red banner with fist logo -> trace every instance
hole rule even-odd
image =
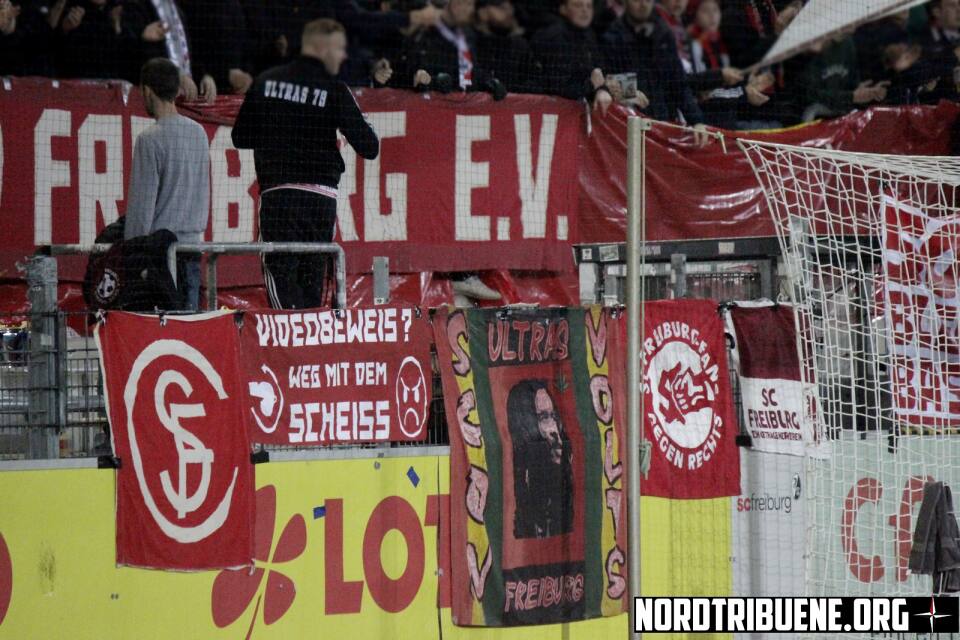
[[[252,442],[269,444],[324,445],[400,441],[421,441],[426,439],[431,393],[430,347],[433,333],[427,315],[413,308],[380,307],[350,310],[317,310],[297,312],[259,311],[246,314],[241,334],[246,416]]]
[[[642,346],[645,437],[653,443],[649,478],[641,484],[643,494],[651,496],[698,499],[738,495],[740,491],[739,455],[735,440],[738,429],[732,398],[723,325],[715,302],[707,300],[652,301],[645,305],[645,332]]]
[[[163,569],[196,570],[244,566],[253,564],[254,474],[250,459],[239,367],[239,338],[232,314],[215,313],[180,319],[112,312],[95,330],[103,370],[113,450],[121,465],[117,471],[117,564]]]

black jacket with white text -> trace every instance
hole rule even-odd
[[[269,69],[259,76],[248,92],[235,122],[232,134],[233,145],[240,149],[253,149],[260,191],[286,183],[318,184],[336,188],[345,166],[337,145],[337,129],[341,132],[352,147],[362,158],[375,159],[379,152],[379,140],[347,86],[330,75],[319,60],[301,56],[287,64]]]

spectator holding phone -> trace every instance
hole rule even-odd
[[[695,126],[704,122],[703,114],[688,83],[677,52],[674,35],[655,12],[653,0],[627,0],[624,14],[609,27],[603,39],[608,71],[614,74],[636,74],[638,88],[649,105],[638,104],[651,118],[669,121],[681,121]]]

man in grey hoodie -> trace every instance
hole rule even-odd
[[[135,143],[128,194],[124,238],[129,239],[150,234],[161,229],[172,231],[181,243],[202,242],[208,219],[210,202],[209,165],[209,143],[204,129],[196,122],[178,114],[174,101],[178,94],[180,82],[179,69],[166,58],[153,58],[141,69],[141,89],[147,113],[157,121],[140,134]],[[194,311],[199,308],[200,256],[180,255],[177,264],[177,282],[186,308]]]

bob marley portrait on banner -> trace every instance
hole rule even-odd
[[[510,390],[507,401],[508,428],[512,438],[515,511],[513,526],[515,538],[544,538],[570,532],[573,518],[572,481],[572,448],[561,417],[550,394],[547,380],[522,380]]]
[[[561,622],[622,613],[626,588],[622,445],[623,369],[612,357],[623,352],[618,324],[610,310],[595,307],[565,309],[440,311],[433,321],[447,416],[451,429],[451,592],[454,623],[466,626],[505,626]]]

